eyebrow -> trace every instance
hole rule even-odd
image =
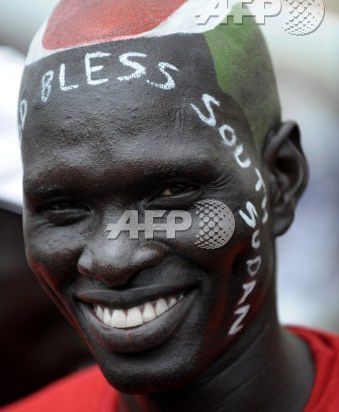
[[[74,190],[69,187],[59,184],[52,183],[50,184],[45,184],[37,185],[35,181],[31,180],[33,181],[28,181],[24,183],[24,192],[25,196],[34,199],[43,199],[52,197],[63,196],[68,193],[69,194],[74,194]]]
[[[195,157],[182,156],[182,158],[168,161],[153,161],[149,160],[140,162],[131,162],[129,170],[136,170],[131,177],[127,177],[122,170],[114,172],[114,184],[117,189],[122,189],[129,186],[134,186],[138,187],[156,182],[172,180],[183,178],[204,182],[209,182],[219,179],[222,172],[217,166],[215,161],[204,154],[203,156]],[[83,179],[78,179],[76,186],[72,180],[73,173],[64,174],[61,178],[57,166],[44,174],[43,178],[39,177],[30,176],[24,179],[24,192],[26,197],[37,200],[61,196],[76,196],[80,189],[88,188],[88,192],[94,193],[94,186],[97,194],[99,186],[97,179],[93,179],[88,170],[80,170]],[[105,192],[113,187],[108,188],[103,185],[101,190]],[[109,181],[112,185],[112,179],[104,179]],[[57,178],[60,181],[50,182]],[[126,164],[122,167],[126,170]]]

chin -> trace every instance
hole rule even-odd
[[[148,394],[166,392],[178,390],[189,384],[199,372],[193,366],[191,370],[187,370],[185,362],[181,359],[166,359],[165,361],[159,362],[154,361],[146,367],[139,366],[136,361],[130,368],[130,362],[126,365],[119,368],[115,365],[114,369],[109,368],[109,365],[100,365],[101,369],[105,377],[111,386],[123,393],[144,395]]]
[[[186,339],[182,336],[174,336],[165,343],[155,348],[139,353],[113,353],[106,349],[98,348],[92,349],[95,359],[110,385],[122,393],[131,394],[148,394],[165,392],[179,390],[193,381],[197,378],[206,365],[205,360],[201,355],[201,345],[204,343],[198,338],[194,344],[192,338]]]

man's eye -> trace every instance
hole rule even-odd
[[[192,186],[181,184],[175,184],[177,185],[172,185],[165,188],[159,195],[161,197],[171,197],[176,196],[194,191],[196,189]]]
[[[51,202],[38,208],[39,212],[48,220],[53,223],[57,225],[63,225],[75,223],[83,218],[88,214],[89,210],[87,206],[77,202],[65,201],[54,201],[56,202]]]
[[[76,205],[72,204],[68,202],[55,202],[57,203],[53,203],[46,206],[45,210],[56,211],[62,211],[76,208]]]
[[[62,201],[56,201],[45,204],[47,205],[42,206],[42,210],[54,211],[57,212],[61,211],[78,210],[83,210],[88,209],[87,206],[75,201],[64,201],[60,200]]]

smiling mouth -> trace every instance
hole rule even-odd
[[[102,305],[97,304],[93,305],[94,312],[97,318],[107,326],[112,327],[110,328],[125,329],[134,328],[153,321],[158,318],[178,304],[184,297],[184,293],[180,293],[166,298],[164,297],[152,301],[148,301],[141,305],[133,307],[129,309],[116,308],[112,308]]]
[[[97,291],[93,290],[78,294],[78,299],[82,313],[81,318],[85,321],[83,325],[100,346],[104,346],[114,353],[133,353],[145,351],[160,345],[169,339],[183,321],[193,304],[197,289],[196,285],[189,285],[181,288],[162,288],[155,286],[151,287],[126,290],[103,290]]]

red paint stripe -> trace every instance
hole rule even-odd
[[[43,38],[43,45],[46,49],[53,50],[103,42],[113,41],[123,37],[138,35],[155,28],[169,17],[181,6],[187,1],[185,0],[62,0],[55,9],[48,23],[46,31]]]

